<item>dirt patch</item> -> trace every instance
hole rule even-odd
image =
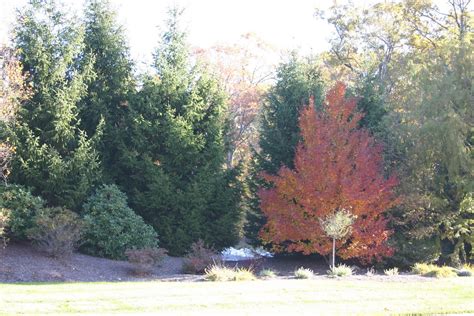
[[[168,278],[180,274],[182,269],[183,259],[174,257],[166,257],[161,264],[161,265],[153,269],[152,274],[145,278],[137,277],[132,274],[132,267],[127,261],[112,260],[85,255],[78,253],[74,253],[70,258],[62,260],[49,257],[44,253],[37,250],[27,243],[11,243],[4,249],[0,255],[0,282],[27,282],[50,281],[127,281],[145,279],[159,279],[164,277]]]
[[[174,281],[186,281],[191,282],[204,280],[203,276],[182,274],[183,258],[175,257],[166,257],[159,266],[154,268],[149,276],[140,277],[133,274],[132,266],[128,262],[94,257],[78,253],[74,253],[70,258],[63,260],[52,258],[37,250],[28,243],[10,243],[6,249],[0,251],[0,282],[68,282],[117,281],[147,281],[156,280],[173,282]],[[293,278],[293,272],[300,267],[312,269],[315,273],[317,278],[327,278],[326,273],[328,265],[321,257],[309,256],[278,256],[273,258],[267,258],[257,262],[242,262],[236,263],[228,262],[227,266],[253,267],[256,273],[263,269],[272,269],[277,273],[278,277],[284,279]],[[356,269],[356,274],[347,278],[357,280],[372,280],[405,282],[422,281],[430,281],[434,279],[404,273],[394,276],[386,276],[380,273],[370,276],[365,275],[366,269]]]

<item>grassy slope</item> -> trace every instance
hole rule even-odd
[[[233,282],[222,283],[214,282],[167,282],[36,284],[0,284],[0,315],[22,313],[30,315],[36,313],[57,315],[63,313],[99,314],[130,313],[142,312],[151,314],[156,312],[188,315],[193,314],[252,314],[344,314],[441,313],[474,313],[474,278],[453,278],[440,280],[435,279],[425,282],[412,282],[344,280],[319,279],[315,280],[288,280]]]

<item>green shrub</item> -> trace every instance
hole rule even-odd
[[[393,268],[384,270],[384,274],[388,276],[394,276],[399,274],[398,268],[396,267]]]
[[[276,278],[277,275],[276,274],[273,270],[269,269],[264,269],[260,271],[259,274],[260,277],[266,279],[272,279]]]
[[[441,254],[441,244],[439,238],[435,237],[415,238],[407,237],[409,236],[404,229],[400,228],[394,232],[389,241],[389,245],[395,249],[394,255],[383,259],[385,266],[395,266],[408,269],[412,267],[416,263],[421,261],[428,262],[434,262],[438,260]]]
[[[437,277],[435,278],[452,277],[457,276],[456,272],[452,267],[444,266],[441,267],[436,265],[430,264],[421,263],[417,263],[413,266],[412,271],[413,273],[428,277]]]
[[[212,265],[220,264],[220,259],[217,253],[211,248],[206,246],[202,240],[192,243],[190,252],[186,255],[183,266],[183,272],[191,274],[200,274],[205,273],[206,269]]]
[[[139,249],[150,247],[157,247],[157,235],[153,228],[145,223],[141,217],[135,213],[128,207],[126,195],[119,190],[115,185],[104,185],[95,192],[83,206],[83,217],[87,226],[84,238],[84,243],[81,249],[88,254],[115,259],[121,259],[125,258],[125,250],[134,248]]]
[[[29,190],[21,186],[12,185],[7,187],[4,186],[0,187],[0,208],[4,208],[9,210],[8,233],[11,237],[22,240],[27,239],[27,231],[34,227],[34,216],[44,207],[44,202],[42,198],[33,196]]]
[[[145,248],[141,249],[130,249],[126,250],[125,254],[128,260],[133,266],[133,272],[138,275],[146,275],[150,273],[153,267],[162,261],[165,257],[167,253],[166,249],[162,248]]]
[[[327,271],[328,276],[332,277],[336,277],[349,276],[353,274],[353,269],[350,267],[344,264],[341,264]]]
[[[28,231],[28,237],[32,239],[39,247],[50,255],[56,257],[63,257],[71,255],[78,245],[83,231],[83,222],[76,213],[69,210],[57,207],[52,208],[44,208],[35,216],[34,221],[35,226]]]
[[[248,268],[229,268],[224,266],[220,264],[214,264],[205,269],[205,276],[206,280],[211,281],[248,281],[255,280],[256,278],[252,270]]]
[[[314,277],[314,274],[312,270],[308,268],[306,268],[300,267],[300,268],[294,271],[294,274],[295,278],[300,279],[309,279]]]

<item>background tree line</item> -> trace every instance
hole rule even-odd
[[[261,65],[261,57],[271,49],[260,40],[247,34],[239,45],[192,50],[180,25],[181,10],[171,8],[166,26],[154,54],[153,71],[137,77],[124,33],[107,1],[87,0],[82,19],[66,14],[55,1],[32,0],[27,7],[19,11],[12,49],[2,49],[2,172],[9,183],[28,187],[32,194],[43,198],[45,205],[65,207],[79,214],[92,210],[89,202],[99,196],[131,209],[158,233],[159,243],[173,254],[184,254],[198,238],[217,248],[233,245],[244,235],[252,244],[261,244],[262,228],[267,222],[268,212],[262,212],[259,192],[274,186],[261,175],[277,176],[282,166],[294,171],[296,147],[303,141],[298,117],[312,98],[316,113],[325,113],[325,95],[338,80],[346,83],[345,97],[356,97],[356,110],[362,114],[357,126],[383,145],[382,173],[386,177],[395,173],[400,181],[394,192],[400,202],[384,212],[391,235],[387,242],[395,251],[391,263],[408,266],[414,262],[439,260],[453,265],[468,260],[472,254],[474,219],[473,192],[474,188],[473,159],[474,126],[472,82],[474,45],[470,1],[448,0],[448,10],[442,11],[429,1],[380,2],[365,9],[352,5],[335,5],[326,12],[317,11],[316,16],[332,25],[336,31],[329,50],[315,56],[301,56],[296,52],[287,53],[278,66]]]

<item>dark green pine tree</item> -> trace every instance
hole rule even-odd
[[[154,56],[154,66],[156,73],[145,78],[142,88],[133,103],[135,125],[129,143],[131,147],[123,159],[125,174],[118,180],[130,197],[131,206],[155,227],[160,236],[161,244],[173,254],[181,254],[189,250],[190,244],[199,239],[218,248],[234,244],[238,239],[240,185],[237,179],[237,170],[228,171],[224,169],[224,150],[223,139],[225,102],[226,98],[216,81],[190,62],[185,34],[179,29],[179,19],[181,12],[177,9],[172,9],[161,43]]]
[[[369,77],[361,79],[361,85],[355,89],[357,99],[358,97],[357,107],[360,112],[364,114],[364,117],[360,120],[359,127],[367,129],[374,135],[379,138],[384,138],[385,132],[385,128],[384,119],[388,112],[383,99],[383,88],[377,83],[376,79]]]
[[[94,56],[93,69],[96,75],[95,79],[88,84],[87,96],[81,102],[80,111],[81,125],[88,135],[93,135],[101,119],[105,120],[104,134],[99,145],[103,170],[106,181],[113,181],[120,169],[116,166],[126,147],[124,142],[129,129],[130,112],[129,105],[129,99],[135,91],[135,80],[133,74],[133,66],[123,29],[117,22],[116,13],[111,8],[108,0],[88,0],[85,11],[85,51]]]
[[[291,54],[289,60],[278,67],[276,84],[270,90],[263,105],[260,119],[261,123],[259,144],[260,152],[255,154],[251,166],[251,176],[248,182],[249,193],[246,202],[246,221],[245,230],[246,236],[251,243],[255,244],[259,243],[258,233],[265,221],[259,207],[260,203],[257,196],[258,189],[266,185],[258,175],[262,172],[274,174],[283,166],[293,167],[294,153],[300,138],[300,133],[298,125],[299,112],[303,106],[308,104],[310,97],[314,97],[314,101],[317,106],[322,105],[323,93],[323,85],[319,70],[315,62],[311,59],[303,60],[295,54]]]
[[[35,193],[44,197],[50,205],[67,207],[77,211],[99,176],[99,159],[95,148],[102,127],[96,127],[95,135],[91,137],[79,128],[78,111],[77,105],[86,93],[85,85],[94,77],[91,60],[86,56],[82,58],[82,66],[78,63],[83,54],[83,45],[84,33],[76,19],[68,18],[57,6],[54,1],[31,0],[28,6],[19,13],[15,41],[24,69],[29,75],[29,83],[33,89],[31,98],[21,105],[16,123],[11,130],[13,142],[17,149],[13,166],[13,181],[32,187]]]

